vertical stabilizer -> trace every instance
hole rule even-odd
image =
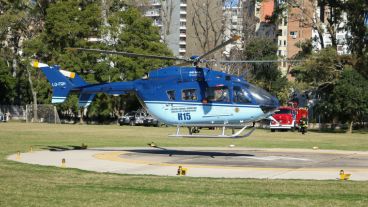
[[[70,92],[76,86],[72,83],[77,81],[71,81],[76,77],[76,73],[67,71],[61,70],[60,71],[58,66],[56,66],[50,67],[49,65],[42,63],[37,62],[33,62],[33,67],[38,68],[40,68],[50,83],[52,87],[53,94],[52,99],[52,103],[63,103],[67,98]]]

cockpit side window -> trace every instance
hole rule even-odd
[[[233,91],[233,99],[234,103],[246,104],[251,103],[251,100],[249,96],[247,91],[240,89],[242,88],[238,86],[234,86]]]
[[[197,100],[196,89],[186,89],[182,90],[182,100],[188,100],[192,101],[193,100]]]
[[[206,91],[206,99],[211,102],[228,102],[230,101],[229,94],[229,90],[227,86],[217,86],[213,87],[208,87]]]
[[[165,93],[167,93],[168,99],[169,100],[170,100],[174,101],[175,99],[175,90],[169,90]]]

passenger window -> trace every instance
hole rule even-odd
[[[207,88],[206,93],[206,98],[208,101],[215,102],[228,102],[230,101],[229,96],[229,92],[228,87],[224,86],[217,86],[215,87],[211,87]]]
[[[243,103],[241,104],[251,103],[251,99],[249,97],[248,93],[240,88],[239,86],[235,86],[233,91],[233,99],[234,103]]]
[[[175,100],[175,91],[173,90],[169,90],[168,92],[167,90],[167,95],[169,100]]]
[[[182,90],[182,100],[197,100],[196,91],[196,89],[186,89]]]

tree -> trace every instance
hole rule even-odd
[[[42,29],[44,21],[45,9],[50,1],[27,1],[21,0],[19,1],[1,1],[0,30],[0,41],[3,45],[1,51],[2,55],[6,57],[8,66],[11,60],[12,76],[17,79],[16,90],[18,99],[17,104],[22,104],[24,100],[27,100],[23,92],[24,80],[24,73],[28,78],[28,86],[31,91],[34,111],[34,119],[37,120],[37,91],[35,91],[28,65],[30,63],[25,64],[21,61],[25,59],[22,52],[23,48],[23,43],[39,34]]]
[[[256,63],[249,66],[250,67],[249,72],[247,75],[248,80],[253,81],[258,85],[263,88],[264,88],[274,94],[280,93],[287,84],[286,78],[282,76],[281,72],[277,69],[277,63],[262,63],[258,64]],[[247,48],[244,52],[244,58],[251,60],[277,60],[277,54],[276,56],[277,47],[276,43],[269,39],[265,38],[255,38],[252,42],[248,43]]]
[[[152,25],[152,19],[145,17],[135,8],[129,8],[124,11],[118,11],[111,13],[108,20],[111,30],[112,37],[115,38],[114,44],[110,45],[95,45],[97,46],[106,49],[136,53],[156,55],[172,56],[171,52],[166,45],[160,42],[160,37],[159,28]],[[98,82],[111,81],[133,80],[141,77],[152,69],[158,68],[170,64],[170,61],[166,61],[141,58],[131,58],[120,56],[109,56],[101,55],[103,60],[94,66],[95,77]],[[123,101],[121,96],[119,101],[115,97],[102,100],[108,100],[114,104],[110,105],[106,105],[103,101],[97,102],[91,107],[97,106],[97,104],[103,104],[110,107],[117,117],[119,112],[125,109],[127,101]],[[99,113],[100,110],[94,108],[93,114]],[[123,29],[120,25],[124,25]]]
[[[198,44],[202,51],[192,51],[191,48],[187,48],[187,56],[193,55],[197,55],[208,51],[212,49],[216,46],[220,44],[223,39],[222,36],[225,29],[225,25],[223,23],[223,19],[222,15],[218,15],[218,12],[222,12],[223,2],[218,0],[215,1],[211,0],[202,0],[198,1],[192,0],[188,0],[190,6],[187,10],[191,19],[188,19],[187,24],[192,24],[192,27],[188,27],[187,34],[195,34],[189,37],[194,41],[186,44]],[[192,29],[195,31],[188,31]]]
[[[27,56],[37,55],[40,60],[49,64],[58,64],[64,69],[79,73],[87,81],[91,83],[127,80],[131,80],[141,77],[151,69],[160,67],[169,63],[166,61],[110,56],[80,52],[79,54],[63,49],[66,47],[94,47],[102,49],[106,49],[140,53],[146,54],[167,55],[171,55],[171,53],[164,44],[160,43],[159,28],[152,26],[152,20],[142,16],[138,10],[128,7],[125,3],[121,5],[118,1],[109,1],[104,4],[106,15],[107,24],[101,20],[101,5],[99,1],[69,1],[59,1],[50,5],[46,11],[47,15],[45,18],[45,28],[41,34],[24,43],[25,46],[24,51]],[[108,114],[114,114],[118,115],[123,103],[122,98],[108,97],[99,94],[96,98],[100,100],[91,106],[91,115],[95,116],[97,112],[103,114],[105,118]],[[48,97],[51,93],[50,88],[37,81],[45,81],[42,75],[40,77],[39,70],[30,70],[30,73],[39,79],[32,79],[37,86],[35,87],[38,92],[37,97]],[[68,110],[76,116],[75,106],[77,106],[77,97],[71,96],[66,103],[61,105],[59,109],[65,110],[69,108],[73,110]],[[102,37],[107,33],[111,35],[110,37],[112,41],[106,41],[94,42],[88,41],[92,37]],[[123,5],[125,9],[119,7]]]
[[[291,72],[295,75],[297,81],[300,81],[308,83],[313,87],[317,87],[323,84],[330,83],[334,83],[338,79],[341,72],[343,68],[341,61],[340,62],[341,57],[337,53],[335,49],[331,47],[322,50],[309,56],[307,60],[299,65],[295,66]]]
[[[352,133],[353,123],[357,121],[362,117],[368,115],[368,80],[366,79],[360,74],[355,70],[348,66],[342,73],[340,78],[335,84],[331,93],[327,95],[326,99],[320,103],[319,107],[325,110],[330,114],[334,114],[339,117],[340,120],[346,121],[349,123],[349,127],[348,132]]]
[[[13,77],[12,76],[8,66],[5,61],[1,58],[0,59],[0,104],[10,104],[14,103],[15,93],[16,79]]]
[[[345,4],[345,10],[347,14],[347,26],[351,34],[348,39],[348,43],[350,47],[350,49],[356,60],[354,68],[364,76],[368,79],[368,28],[367,24],[368,14],[368,2],[365,0],[348,0]]]

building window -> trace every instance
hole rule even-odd
[[[286,46],[286,40],[284,40],[284,46]]]
[[[298,34],[298,32],[296,31],[292,31],[291,30],[290,35],[293,39],[296,39]]]

